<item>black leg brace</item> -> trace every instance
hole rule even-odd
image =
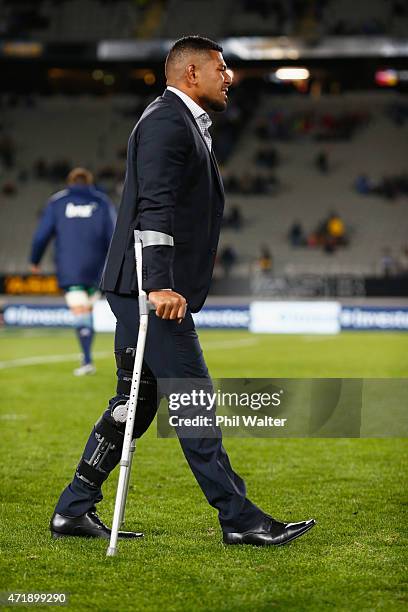
[[[109,407],[95,425],[93,432],[77,469],[76,476],[91,486],[100,487],[111,471],[119,462],[122,450],[123,440],[126,424],[127,404],[130,394],[136,348],[127,348],[115,353],[118,380],[117,387],[117,395],[109,401]],[[150,425],[154,418],[157,410],[157,385],[156,380],[145,362],[143,365],[133,433],[133,438],[140,438]]]
[[[157,392],[157,383],[153,374],[145,362],[143,362],[141,379],[139,389],[137,404],[135,423],[133,434],[133,438],[140,438],[143,434],[148,429],[156,414],[158,405]],[[115,421],[125,421],[122,416],[124,411],[117,408],[122,405],[128,401],[130,394],[136,350],[135,348],[128,348],[115,352],[118,379],[116,400],[115,404],[111,406],[111,414]]]

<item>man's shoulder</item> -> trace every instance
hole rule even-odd
[[[140,121],[145,119],[149,117],[153,114],[163,116],[161,115],[179,116],[181,115],[179,107],[169,95],[163,95],[158,97],[149,104],[145,109],[140,118]]]
[[[112,203],[108,195],[103,191],[97,187],[93,186],[89,188],[89,195],[94,199],[107,206],[111,205]]]
[[[164,127],[164,124],[175,127],[181,127],[185,128],[187,124],[186,114],[183,110],[182,106],[176,103],[170,98],[166,96],[162,96],[157,98],[147,106],[135,127],[135,132],[157,123]]]
[[[69,189],[65,188],[51,195],[48,201],[48,204],[54,204],[65,198],[69,196]]]

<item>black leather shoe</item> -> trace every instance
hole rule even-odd
[[[69,517],[56,513],[52,516],[50,524],[51,534],[53,538],[58,538],[70,536],[83,537],[92,537],[110,539],[111,531],[100,519],[95,511],[92,510],[78,517]],[[119,531],[118,538],[134,538],[143,537],[144,533]]]
[[[279,522],[269,516],[265,515],[264,519],[256,526],[245,532],[239,533],[223,533],[223,540],[225,544],[248,544],[262,546],[280,546],[288,543],[304,534],[312,528],[316,523],[315,519],[294,523]]]

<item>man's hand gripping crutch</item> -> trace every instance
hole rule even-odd
[[[170,289],[162,289],[149,292],[149,302],[145,291],[142,289],[143,247],[167,244],[173,247],[173,239],[169,236],[160,232],[135,230],[134,234],[135,242],[135,257],[138,288],[139,317],[140,321],[130,395],[128,403],[125,432],[122,453],[120,463],[120,471],[110,541],[106,556],[114,556],[117,551],[117,544],[119,528],[123,522],[128,491],[133,456],[135,448],[133,434],[142,369],[148,326],[149,310],[155,310],[158,318],[176,320],[181,323],[185,316],[187,304],[183,297]]]

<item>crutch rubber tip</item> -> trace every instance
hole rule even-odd
[[[111,547],[109,546],[107,550],[106,556],[115,556],[117,552],[117,551],[116,547]]]

